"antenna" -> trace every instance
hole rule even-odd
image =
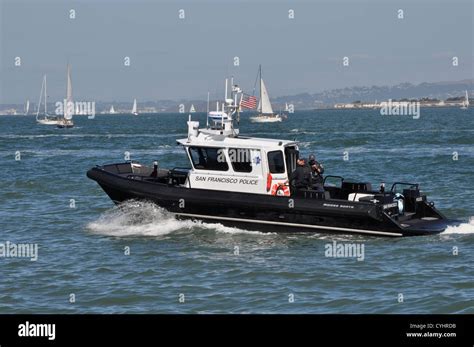
[[[231,97],[232,97],[235,91],[234,90],[234,79],[232,75],[231,80],[231,92],[232,90]]]
[[[241,124],[240,123],[240,108],[237,103],[237,92],[234,96],[235,100],[235,104],[237,115],[237,125]]]
[[[233,101],[233,96],[234,92],[233,87],[234,89],[233,82],[233,76],[231,79],[231,87],[230,92],[231,90],[230,96],[229,98],[228,87],[228,79],[226,79],[226,85],[225,92],[226,90],[224,102],[228,108],[229,107],[232,105]]]
[[[225,95],[224,100],[227,100],[228,92],[228,80],[226,77],[225,82]]]
[[[189,130],[191,121],[191,114],[189,114],[188,117],[188,123],[187,121],[188,127],[188,142],[190,141],[191,133]]]
[[[259,77],[260,75],[259,84],[260,94],[259,94],[261,106],[261,108],[259,112],[262,113],[263,109],[262,94],[262,72],[261,65],[259,65]]]
[[[209,126],[209,108],[210,98],[210,94],[208,90],[207,101],[207,110],[206,125],[207,129]]]

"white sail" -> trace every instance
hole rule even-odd
[[[75,109],[74,111],[74,106],[72,96],[72,83],[70,73],[70,65],[68,65],[67,70],[67,80],[66,101],[66,106],[64,112],[64,118],[68,120],[72,119]]]
[[[280,114],[274,114],[268,93],[268,92],[262,77],[262,70],[260,65],[259,67],[258,78],[260,81],[260,94],[259,103],[257,109],[260,115],[250,117],[251,122],[265,123],[270,122],[281,122],[284,117]],[[286,103],[286,107],[288,108],[288,104]]]
[[[461,109],[465,110],[468,109],[469,105],[469,102],[468,93],[466,89],[465,100],[464,99],[461,105]]]
[[[112,105],[109,112],[111,114],[115,114],[115,111],[113,105]]]
[[[43,93],[44,91],[46,95],[45,87],[46,83],[46,75],[44,75],[41,87],[40,95],[39,100],[37,107],[36,120],[39,121],[39,115],[41,106],[41,102],[43,95]],[[45,115],[46,113],[46,102],[45,104]],[[46,101],[46,97],[45,95],[45,99]]]
[[[273,112],[268,93],[264,83],[263,79],[260,80],[261,88],[261,111],[259,111],[263,114],[273,114]]]
[[[44,75],[41,88],[39,100],[37,108],[36,119],[37,123],[45,125],[54,125],[58,124],[58,122],[57,117],[53,116],[49,116],[47,112],[47,82],[46,75]],[[44,114],[41,118],[40,116],[41,102],[43,98],[43,94],[44,96]]]
[[[132,114],[138,114],[137,109],[137,101],[135,98],[134,101],[132,109]]]
[[[289,110],[289,108],[288,103],[285,103],[285,111],[288,112]]]
[[[29,100],[27,100],[25,108],[25,115],[28,115],[30,104]]]
[[[192,113],[196,112],[194,105],[192,104],[190,108],[189,112]]]

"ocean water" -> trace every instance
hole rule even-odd
[[[461,225],[449,227],[444,233],[434,236],[393,239],[364,236],[315,233],[287,234],[267,234],[190,221],[178,221],[158,207],[148,203],[129,202],[117,209],[95,182],[86,178],[86,171],[94,165],[122,161],[127,151],[133,160],[150,163],[157,159],[162,167],[186,166],[182,149],[176,146],[175,138],[185,137],[187,116],[181,114],[97,116],[94,120],[76,116],[76,128],[66,129],[37,125],[33,116],[0,116],[0,158],[3,169],[0,173],[0,243],[38,243],[38,259],[0,257],[0,313],[474,313],[474,110],[444,109],[422,109],[420,119],[403,116],[381,116],[377,110],[324,110],[297,112],[280,124],[252,124],[243,115],[240,130],[245,135],[300,140],[303,155],[314,153],[325,166],[326,173],[372,182],[416,181],[446,216],[464,221]],[[325,257],[325,248],[331,242],[364,244],[364,259]],[[194,117],[204,122],[205,115],[195,113]],[[14,160],[18,151],[22,160]],[[346,153],[350,160],[342,160]]]

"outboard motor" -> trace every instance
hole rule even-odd
[[[396,193],[394,199],[395,202],[397,202],[398,208],[398,213],[399,215],[403,215],[405,211],[405,199],[403,195],[399,193]]]

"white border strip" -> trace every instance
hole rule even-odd
[[[356,233],[369,234],[389,236],[404,236],[400,233],[385,232],[369,230],[346,228],[334,227],[326,226],[310,225],[293,223],[256,220],[242,219],[238,218],[224,217],[204,215],[193,214],[183,213],[173,213],[176,215],[206,219],[223,220],[236,221],[240,222],[255,223],[275,225],[282,225],[294,227],[299,227],[315,229],[331,230],[351,232]]]

